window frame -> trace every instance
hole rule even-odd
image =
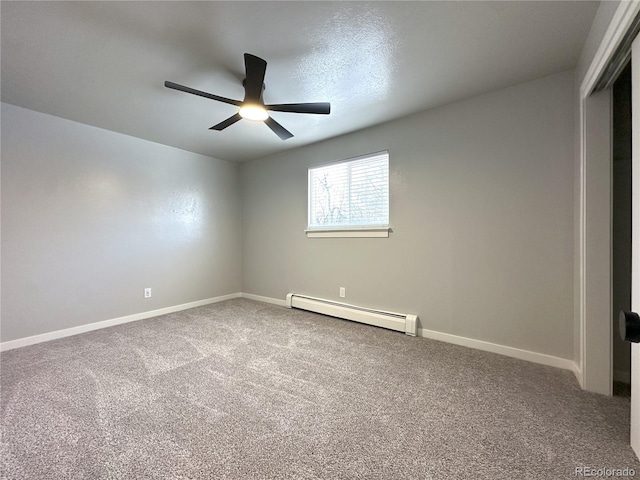
[[[343,226],[335,225],[326,227],[310,226],[311,212],[311,191],[312,185],[311,170],[333,165],[344,164],[382,155],[387,155],[387,190],[387,199],[388,217],[390,221],[390,176],[389,172],[390,168],[390,157],[388,149],[344,159],[318,164],[308,167],[307,172],[307,227],[304,232],[308,238],[388,238],[391,231],[390,222],[385,225],[366,225],[362,226],[348,225]]]

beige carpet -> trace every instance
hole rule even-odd
[[[575,467],[634,469],[640,477],[640,466],[628,444],[629,398],[609,398],[582,392],[570,372],[300,311],[239,299],[1,353],[1,476],[8,479],[554,479],[575,478]]]

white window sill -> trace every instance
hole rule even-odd
[[[388,238],[391,227],[367,227],[357,228],[353,227],[351,228],[317,229],[307,229],[305,232],[308,238]]]

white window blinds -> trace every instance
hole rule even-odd
[[[364,227],[372,227],[389,226],[389,153],[385,151],[349,160],[309,169],[309,216],[308,221],[309,229]]]

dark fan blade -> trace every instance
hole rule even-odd
[[[164,85],[166,87],[189,93],[207,98],[229,104],[240,106],[242,102],[224,97],[219,96],[208,93],[194,89],[168,81],[165,81]]]
[[[237,113],[234,115],[214,126],[210,127],[211,130],[215,130],[220,131],[226,128],[240,120],[242,118],[239,113]]]
[[[271,117],[268,117],[264,122],[272,131],[278,135],[281,140],[285,140],[289,138],[293,137],[293,134],[287,130],[281,125]]]
[[[246,74],[245,85],[245,102],[257,103],[261,103],[262,90],[266,69],[267,63],[265,60],[250,54],[244,53]]]
[[[319,103],[306,103],[286,104],[264,105],[267,110],[282,112],[302,113],[309,114],[330,114],[330,103],[321,102]]]

